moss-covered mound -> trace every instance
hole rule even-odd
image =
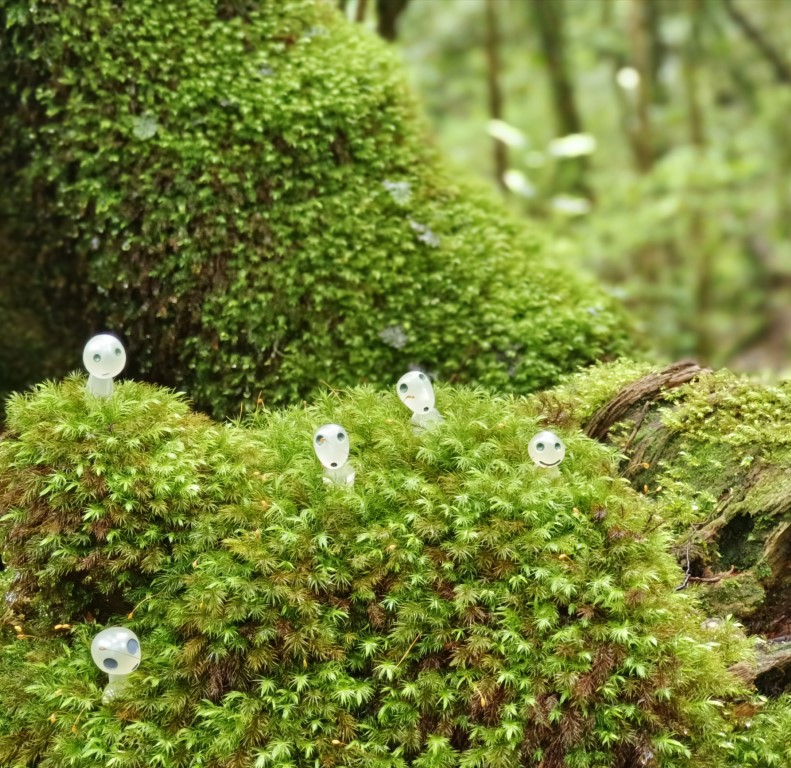
[[[659,501],[675,530],[677,552],[682,561],[690,558],[691,585],[701,584],[707,588],[706,605],[712,616],[734,613],[756,630],[784,637],[791,632],[791,491],[788,480],[791,472],[791,382],[766,385],[726,371],[704,371],[686,362],[659,372],[646,365],[621,362],[581,373],[556,391],[538,396],[535,401],[547,417],[585,430],[615,445],[626,457],[621,471],[637,488]],[[786,685],[791,690],[791,675]]]
[[[708,630],[688,593],[674,591],[683,574],[665,550],[667,535],[654,516],[655,506],[612,475],[614,457],[607,449],[571,430],[562,431],[569,451],[557,477],[536,468],[527,456],[527,442],[540,426],[534,405],[467,389],[439,388],[437,403],[447,422],[416,436],[396,395],[361,389],[325,397],[309,408],[259,413],[248,426],[221,427],[188,412],[179,397],[147,385],[122,383],[110,402],[85,397],[83,380],[74,378],[13,399],[8,408],[9,433],[0,445],[4,557],[11,567],[2,575],[6,618],[0,666],[0,766],[167,766],[318,766],[488,766],[734,766],[757,749],[778,767],[789,756],[781,738],[789,724],[784,707],[758,715],[752,732],[739,724],[740,711],[757,714],[725,667],[744,658],[744,645],[729,622]],[[122,697],[101,705],[104,677],[89,660],[93,621],[130,626],[141,638],[144,660]],[[346,426],[357,476],[354,488],[326,486],[312,448],[313,429],[330,420]]]
[[[262,397],[268,405],[295,401],[321,384],[389,383],[415,363],[444,378],[523,392],[554,382],[558,374],[626,349],[626,322],[610,300],[583,278],[541,256],[532,237],[483,192],[465,187],[442,165],[429,143],[395,58],[379,39],[344,21],[332,4],[321,0],[183,0],[179,2],[91,0],[0,0],[0,76],[4,84],[0,114],[0,176],[14,181],[0,186],[1,219],[13,246],[9,254],[24,271],[40,261],[54,304],[73,276],[82,276],[90,287],[88,306],[94,329],[109,328],[124,336],[130,347],[130,373],[185,388],[198,405],[227,416]],[[78,350],[85,341],[81,329],[73,345]]]

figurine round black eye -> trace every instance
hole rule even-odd
[[[532,438],[528,446],[528,452],[531,458],[538,466],[546,469],[555,468],[562,462],[565,456],[565,447],[562,441],[553,433],[547,431],[543,431]]]

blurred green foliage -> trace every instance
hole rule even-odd
[[[129,344],[130,373],[184,388],[198,405],[225,416],[262,399],[269,405],[297,401],[324,381],[336,387],[366,381],[388,384],[415,364],[440,377],[525,392],[552,383],[562,373],[630,349],[628,321],[613,301],[588,281],[541,254],[533,236],[492,197],[448,174],[429,141],[393,55],[380,39],[345,21],[328,3],[311,0],[257,3],[187,0],[176,5],[144,0],[134,3],[1,0],[6,44],[0,50],[0,73],[7,85],[0,126],[4,138],[0,169],[13,183],[0,188],[0,198],[18,270],[38,264],[55,312],[73,277],[85,282],[87,296],[77,296],[95,330],[111,328]],[[75,364],[84,337],[73,339]]]
[[[401,16],[399,44],[412,77],[425,101],[442,146],[458,163],[493,179],[496,159],[488,133],[491,68],[487,53],[486,3],[496,12],[503,129],[494,125],[492,134],[506,138],[510,206],[540,223],[559,262],[591,268],[634,309],[658,352],[667,357],[695,355],[704,363],[753,370],[786,370],[791,332],[791,154],[786,123],[791,100],[791,3],[763,0],[552,0],[556,26],[544,30],[536,11],[546,0],[436,0],[411,3]],[[595,151],[580,158],[568,157],[557,142],[568,106],[558,101],[554,90],[559,67],[568,79],[581,131],[595,140]],[[553,44],[551,61],[542,46],[548,34]],[[570,169],[582,165],[582,182]]]

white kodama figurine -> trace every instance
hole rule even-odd
[[[128,629],[120,627],[111,627],[102,631],[95,636],[91,645],[91,654],[94,662],[101,670],[109,675],[109,682],[103,693],[103,701],[107,702],[121,690],[128,676],[138,668],[142,657],[139,641],[135,633]]]
[[[92,337],[84,348],[83,357],[83,363],[89,374],[86,390],[91,394],[100,397],[111,397],[113,389],[113,378],[123,370],[126,362],[126,354],[123,346],[117,338],[109,334],[102,334]]]
[[[319,460],[324,468],[325,482],[340,485],[354,485],[355,471],[348,461],[350,449],[348,435],[344,428],[336,424],[325,424],[317,429],[314,434],[314,449]]]
[[[540,467],[551,470],[553,474],[559,474],[558,466],[563,460],[565,456],[565,445],[559,437],[550,431],[542,431],[533,437],[528,446],[528,452],[531,459]]]
[[[417,371],[412,371],[399,378],[397,385],[397,393],[404,404],[413,414],[411,422],[417,429],[427,429],[436,424],[445,421],[435,407],[435,396],[431,382],[425,373]]]

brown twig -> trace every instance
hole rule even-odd
[[[721,580],[738,574],[735,573],[735,566],[732,565],[729,571],[718,574],[713,577],[696,577],[692,576],[688,580],[700,583],[715,583],[721,581]]]
[[[397,668],[405,660],[409,653],[421,637],[421,634],[419,633],[412,642],[411,644],[399,661],[396,666]]]
[[[690,542],[688,542],[686,548],[686,565],[685,578],[682,584],[676,587],[675,591],[681,591],[687,587],[691,578],[690,551]]]

